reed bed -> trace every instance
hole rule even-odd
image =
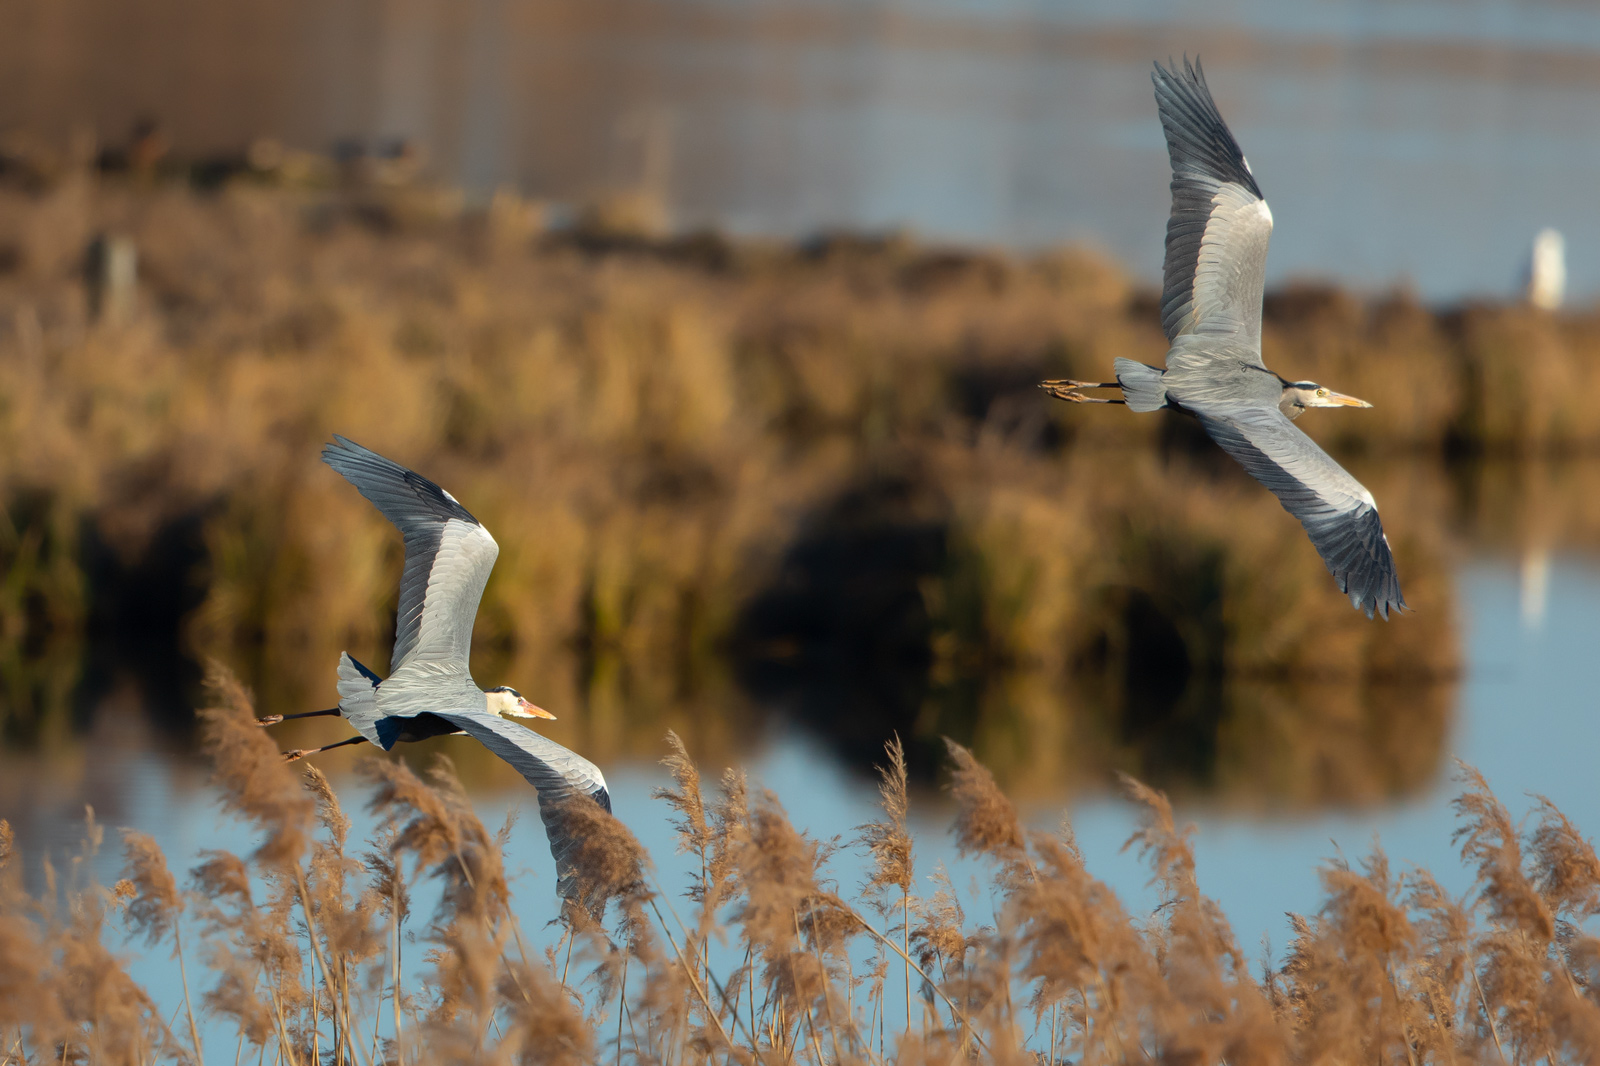
[[[944,733],[968,743],[1019,791],[1101,783],[1108,763],[1175,790],[1206,789],[1253,803],[1363,802],[1410,788],[1438,767],[1459,654],[1449,568],[1471,507],[1436,470],[1388,461],[1399,451],[1553,452],[1600,441],[1580,402],[1600,329],[1589,317],[1550,318],[1507,307],[1435,313],[1401,297],[1373,302],[1306,288],[1273,296],[1265,336],[1269,361],[1379,401],[1375,411],[1303,422],[1337,449],[1381,499],[1415,616],[1375,627],[1347,607],[1298,528],[1264,492],[1179,422],[1051,403],[1033,385],[1046,376],[1100,377],[1118,354],[1158,363],[1165,349],[1150,298],[1113,266],[1073,250],[1026,258],[843,235],[788,245],[701,235],[647,239],[595,217],[573,232],[544,232],[538,207],[506,194],[471,211],[447,191],[327,175],[319,185],[248,173],[208,191],[148,178],[111,178],[63,165],[0,183],[0,719],[9,738],[47,746],[70,743],[71,706],[85,679],[119,667],[86,661],[86,646],[125,643],[121,668],[137,672],[164,647],[174,675],[211,656],[230,662],[274,713],[326,706],[339,649],[381,668],[388,646],[400,548],[391,528],[314,457],[330,433],[341,432],[434,476],[495,531],[503,549],[477,622],[475,676],[517,684],[554,709],[582,707],[580,732],[557,734],[604,759],[646,755],[668,727],[710,752],[729,753],[758,722],[746,680],[758,668],[799,676],[841,644],[914,665],[902,712],[860,740],[867,759],[893,727],[906,734],[914,770],[930,771]],[[900,566],[874,614],[819,581],[813,548],[843,535],[847,557],[869,540]],[[1529,489],[1513,478],[1480,504],[1500,540],[1558,544],[1590,528],[1583,506],[1556,492],[1547,529],[1526,517]],[[109,301],[84,256],[97,237],[131,242],[140,266],[132,301]],[[1263,792],[1261,767],[1284,764],[1256,739],[1333,756]],[[1213,737],[1201,766],[1162,762],[1173,728]],[[1336,676],[1342,692],[1313,716],[1300,694]],[[1403,700],[1427,726],[1399,738],[1391,708]],[[851,639],[851,625],[903,641],[888,648]],[[1517,370],[1536,343],[1538,376]]]
[[[357,845],[337,794],[320,771],[284,765],[240,685],[219,671],[202,721],[221,805],[255,827],[253,853],[204,852],[180,875],[148,836],[124,830],[125,877],[106,889],[87,881],[88,862],[44,870],[39,893],[26,893],[9,829],[0,822],[0,1064],[58,1063],[783,1063],[968,1062],[1405,1063],[1592,1061],[1600,1039],[1600,945],[1586,924],[1600,909],[1600,863],[1591,844],[1547,800],[1519,827],[1476,772],[1462,767],[1456,841],[1476,884],[1464,898],[1449,896],[1426,870],[1395,871],[1380,848],[1356,865],[1334,860],[1321,870],[1325,902],[1315,914],[1292,917],[1295,938],[1281,958],[1252,959],[1237,942],[1218,904],[1203,894],[1190,840],[1163,794],[1126,778],[1126,797],[1143,811],[1143,826],[1129,842],[1146,860],[1161,900],[1153,914],[1135,914],[1087,869],[1065,822],[1053,833],[1028,828],[988,770],[963,746],[947,745],[957,847],[982,861],[994,914],[988,923],[967,916],[946,872],[922,867],[905,819],[911,800],[899,742],[885,752],[881,819],[828,842],[797,832],[777,798],[733,771],[706,783],[675,733],[666,738],[671,783],[656,796],[676,813],[679,849],[690,857],[688,882],[665,886],[626,826],[587,800],[563,812],[583,825],[585,843],[559,916],[560,941],[534,952],[518,918],[554,912],[553,892],[514,902],[501,853],[512,825],[492,833],[476,817],[448,763],[419,776],[399,761],[375,756],[362,767],[378,829]],[[140,988],[107,942],[125,933],[178,960],[180,983],[160,990]],[[829,864],[842,847],[868,859],[865,883],[841,887]],[[104,832],[90,818],[86,848],[99,847]],[[426,964],[405,970],[401,955],[422,950]]]

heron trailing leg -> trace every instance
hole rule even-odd
[[[1123,404],[1127,401],[1122,398],[1100,398],[1084,395],[1082,389],[1120,388],[1120,382],[1098,383],[1066,379],[1041,382],[1040,387],[1056,398],[1076,403]]]
[[[341,714],[340,709],[336,708],[285,715],[270,715],[256,719],[258,726],[264,727],[274,725],[286,720]]]
[[[356,735],[345,740],[327,745],[316,749],[295,749],[283,753],[286,762],[292,762],[304,757],[349,745],[366,742],[367,738],[360,735]]]

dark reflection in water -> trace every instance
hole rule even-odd
[[[930,694],[935,626],[922,595],[922,585],[948,566],[948,517],[946,504],[912,477],[902,474],[874,477],[850,489],[809,520],[788,550],[772,585],[753,596],[742,614],[735,645],[741,681],[757,698],[810,729],[848,764],[865,767],[881,759],[885,737],[897,734],[913,745],[911,763],[926,777],[937,763],[937,731],[917,728]],[[940,731],[970,737],[970,708],[962,721],[940,721]]]
[[[1424,613],[1336,630],[1292,617],[1304,604],[1330,623],[1357,621],[1324,574],[1306,586],[1278,576],[1273,556],[1249,557],[1246,525],[1265,522],[1273,552],[1311,553],[1291,519],[1271,509],[1225,516],[1217,527],[1130,518],[1131,529],[1108,529],[1090,550],[1088,591],[1058,639],[1063,675],[1018,655],[1002,635],[961,614],[961,591],[996,560],[968,558],[949,500],[911,471],[867,477],[812,515],[789,546],[773,581],[747,602],[733,649],[740,679],[757,700],[808,731],[845,763],[864,770],[877,759],[890,732],[909,739],[913,771],[932,781],[943,766],[942,736],[975,745],[1010,785],[1046,795],[1095,786],[1118,768],[1180,795],[1204,796],[1229,805],[1311,807],[1384,801],[1426,787],[1442,768],[1456,695],[1459,649],[1448,576],[1433,562],[1408,574]],[[1431,516],[1415,508],[1421,496],[1397,501],[1392,513],[1413,539],[1448,516],[1474,528],[1472,495]],[[1401,466],[1437,490],[1481,481],[1489,467],[1456,471],[1421,461]],[[1199,478],[1230,485],[1239,472],[1200,457]],[[1181,471],[1189,461],[1185,445],[1211,444],[1174,436],[1162,449]],[[1106,463],[1132,463],[1131,452],[1107,453]],[[1381,484],[1405,483],[1387,466]],[[1378,642],[1363,652],[1352,636]]]
[[[1458,661],[1453,619],[1415,615],[1343,629],[1400,648],[1423,633],[1427,662],[1340,647],[1346,636],[1301,635],[1312,643],[1267,674],[1248,664],[1298,620],[1248,613],[1265,607],[1208,527],[1161,527],[1096,547],[1105,570],[1059,637],[1064,674],[1023,658],[979,616],[963,614],[963,593],[993,561],[966,552],[951,502],[915,463],[866,474],[803,520],[766,586],[748,590],[724,656],[744,694],[704,690],[677,699],[700,735],[731,738],[730,761],[761,734],[744,724],[751,710],[804,729],[846,766],[866,775],[893,734],[907,740],[916,776],[932,783],[943,765],[942,736],[973,746],[1011,788],[1043,797],[1099,787],[1118,769],[1182,796],[1209,797],[1226,805],[1311,807],[1379,802],[1430,786],[1443,765],[1457,682],[1436,664]],[[22,644],[7,667],[8,691],[29,694],[6,704],[7,745],[16,751],[83,752],[131,727],[184,751],[200,700],[200,668],[184,644],[187,622],[203,598],[204,560],[196,519],[163,527],[128,559],[87,533],[83,541],[90,619],[81,646]],[[631,681],[629,660],[591,650],[564,665],[577,673],[579,734],[562,737],[605,760],[653,751],[667,724],[684,729]],[[1467,536],[1506,537],[1498,503],[1507,478],[1494,464],[1451,472],[1421,460],[1407,474],[1448,488]],[[1300,596],[1341,623],[1348,608],[1328,580],[1307,587],[1262,585],[1271,596]],[[1269,510],[1275,541],[1309,555],[1289,517]],[[296,746],[343,737],[342,727],[319,722],[284,742]],[[1553,513],[1544,543],[1557,545],[1590,535]],[[1588,462],[1554,477],[1562,484],[1592,482],[1600,467]],[[1453,597],[1422,585],[1416,601],[1447,606]],[[1510,481],[1538,484],[1535,464]],[[1422,520],[1401,501],[1402,525]],[[1432,571],[1413,574],[1419,581],[1450,581]],[[303,710],[266,701],[264,712]]]

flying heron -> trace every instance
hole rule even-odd
[[[337,434],[334,443],[324,447],[321,459],[353,484],[403,534],[405,554],[390,675],[384,680],[344,652],[338,666],[339,705],[332,709],[258,719],[263,727],[294,718],[340,715],[358,731],[358,735],[317,749],[285,752],[289,761],[346,745],[371,742],[388,751],[396,743],[464,732],[516,769],[534,787],[558,873],[558,891],[566,897],[570,883],[568,855],[575,838],[563,815],[566,798],[585,793],[609,813],[612,804],[600,768],[568,749],[502,716],[555,719],[506,685],[481,691],[470,675],[468,662],[474,618],[499,549],[493,537],[452,495],[433,482]]]
[[[1165,370],[1117,357],[1114,382],[1048,381],[1041,386],[1060,399],[1078,403],[1120,403],[1139,413],[1171,408],[1196,417],[1211,438],[1278,497],[1285,509],[1298,518],[1341,589],[1369,617],[1406,609],[1391,552],[1371,493],[1291,422],[1311,407],[1371,407],[1311,381],[1288,381],[1264,366],[1260,345],[1265,260],[1273,219],[1252,171],[1213,101],[1198,61],[1182,68],[1156,65],[1152,80],[1173,171],[1160,312],[1169,345]],[[1091,398],[1083,389],[1119,388],[1122,398]]]

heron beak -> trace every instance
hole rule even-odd
[[[518,698],[518,716],[555,720],[557,716],[533,704],[525,699]]]
[[[1352,396],[1330,391],[1326,397],[1318,397],[1314,402],[1314,406],[1326,407],[1341,406],[1364,408],[1372,408],[1372,404]]]

